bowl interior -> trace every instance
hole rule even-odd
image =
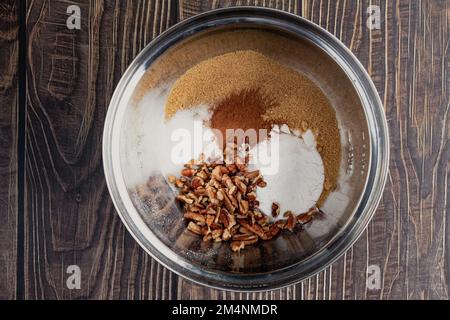
[[[165,50],[154,62],[146,66],[146,72],[142,74],[129,99],[121,125],[120,144],[120,163],[123,180],[141,220],[140,225],[160,240],[159,246],[163,245],[181,261],[194,265],[207,272],[236,273],[245,275],[269,273],[294,265],[324,250],[351,219],[363,193],[367,178],[366,166],[369,162],[370,153],[369,130],[361,101],[351,81],[334,60],[315,44],[300,36],[268,26],[258,26],[252,27],[235,25],[231,27],[216,27],[189,37]],[[148,129],[154,121],[162,121],[164,102],[174,81],[192,66],[207,58],[238,50],[256,50],[305,74],[321,88],[335,110],[339,125],[342,146],[338,184],[321,208],[324,213],[304,228],[294,233],[284,233],[274,239],[245,249],[240,254],[232,253],[227,244],[206,242],[186,230],[186,225],[179,207],[174,200],[175,193],[161,173],[158,153],[163,152],[158,141],[162,138],[150,133]]]

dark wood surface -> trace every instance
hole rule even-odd
[[[18,93],[19,47],[18,43],[19,35],[19,9],[15,0],[7,0],[0,3],[0,105],[1,109],[0,114],[0,299],[12,299],[16,295],[17,247],[17,214],[18,210],[17,177],[17,148],[18,132],[17,128],[18,104]]]
[[[17,210],[16,184],[17,174],[17,98],[17,10],[13,0],[0,5],[0,64],[5,71],[0,77],[0,100],[5,111],[1,112],[0,197],[0,297],[13,298],[18,291],[26,299],[124,298],[139,299],[211,298],[216,299],[376,299],[449,298],[450,271],[448,202],[449,144],[449,72],[450,4],[447,0],[417,1],[400,0],[394,1],[329,1],[309,0],[299,1],[121,1],[117,0],[75,1],[81,8],[81,30],[68,30],[66,26],[68,1],[28,0],[26,11],[26,47],[27,81],[26,118],[24,154],[23,212]],[[372,76],[384,104],[390,130],[391,146],[390,174],[383,198],[373,220],[358,242],[340,259],[321,273],[299,284],[284,289],[259,293],[229,293],[196,285],[171,273],[144,253],[125,229],[113,208],[104,180],[101,159],[101,135],[108,104],[116,84],[129,63],[151,39],[178,21],[207,10],[236,4],[269,6],[298,14],[324,27],[344,42],[356,55]],[[369,265],[379,265],[382,275],[381,289],[373,290],[366,287],[366,270]],[[81,266],[81,290],[70,290],[66,287],[67,267],[74,264]],[[381,9],[381,30],[369,30],[366,26],[368,5],[379,5]],[[16,260],[22,253],[21,265],[17,279],[23,279],[16,288]],[[16,250],[16,230],[24,230],[17,243],[24,250]],[[17,216],[24,224],[16,226]]]

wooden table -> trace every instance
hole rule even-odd
[[[450,276],[450,230],[448,181],[450,146],[449,142],[450,38],[450,2],[446,0],[351,1],[347,0],[261,1],[215,1],[81,0],[72,2],[53,0],[2,0],[0,7],[0,99],[2,109],[0,120],[0,298],[52,299],[111,298],[138,299],[272,299],[448,299]],[[110,97],[123,72],[139,51],[157,35],[172,25],[195,14],[219,7],[244,4],[273,7],[300,15],[324,27],[346,44],[369,71],[383,101],[390,130],[391,146],[390,172],[383,198],[372,222],[356,244],[334,264],[319,274],[299,284],[280,290],[258,293],[232,293],[205,288],[178,277],[157,263],[141,249],[125,229],[114,209],[105,184],[101,159],[102,129]],[[66,25],[67,7],[76,3],[81,9],[81,30],[69,30]],[[68,265],[78,265],[81,269],[81,289],[69,290],[66,285]],[[366,284],[367,267],[377,265],[381,272],[381,289],[370,289]],[[366,22],[372,12],[367,10],[371,4],[380,7],[380,29],[368,29]]]

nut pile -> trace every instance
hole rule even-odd
[[[248,171],[247,165],[238,163],[222,164],[192,161],[185,165],[180,177],[169,176],[168,180],[179,190],[179,195],[175,198],[183,204],[184,216],[189,222],[187,226],[188,230],[203,237],[203,241],[230,241],[232,251],[239,251],[246,246],[257,243],[259,239],[266,240],[273,239],[283,228],[292,231],[297,223],[305,224],[311,220],[318,209],[312,208],[309,212],[295,216],[290,210],[284,213],[285,219],[271,222],[268,216],[258,210],[259,203],[256,196],[256,189],[265,187],[266,183],[259,171]],[[276,218],[280,213],[279,207],[275,202],[272,206],[272,215]]]

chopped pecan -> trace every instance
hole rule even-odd
[[[234,185],[230,177],[226,174],[222,176],[222,180],[221,180],[223,184],[224,184],[226,188],[230,189],[235,186]]]
[[[294,228],[296,223],[296,220],[293,214],[291,212],[288,216],[287,222],[285,228],[291,231],[293,231]]]
[[[186,177],[192,177],[195,171],[195,170],[190,168],[186,168],[181,171],[181,175],[185,176]]]
[[[297,222],[302,224],[306,224],[312,220],[314,216],[318,211],[318,210],[315,206],[308,211],[308,212],[298,215],[296,219],[297,219]]]
[[[191,220],[192,220],[203,225],[206,223],[206,219],[205,218],[202,214],[191,212],[186,212],[184,215],[185,218]]]
[[[242,194],[246,194],[247,190],[247,187],[242,180],[239,179],[239,177],[235,177],[234,182],[236,186]]]
[[[266,232],[267,239],[271,239],[277,235],[280,231],[281,230],[277,224],[272,224],[269,229],[270,230]]]
[[[254,170],[256,171],[246,172],[244,175],[245,177],[250,179],[251,180],[252,180],[260,175],[260,171],[258,170]]]
[[[205,221],[208,226],[210,226],[214,223],[215,217],[216,216],[211,215],[207,215]]]
[[[213,233],[206,233],[203,237],[203,241],[206,242],[207,242],[213,239],[212,234]]]
[[[271,211],[273,212],[271,212],[273,217],[277,217],[279,215],[280,211],[279,204],[275,202],[273,204],[272,202],[272,206]]]
[[[193,178],[191,184],[192,188],[196,189],[203,186],[204,184],[204,180],[198,176]]]
[[[184,195],[179,195],[175,198],[178,200],[184,202],[188,204],[192,204],[194,201],[195,200],[191,199]]]
[[[198,225],[192,221],[191,220],[188,224],[187,229],[192,232],[199,235],[204,235],[204,232],[202,228]]]
[[[264,188],[268,185],[267,184],[264,180],[262,180],[257,183],[258,187]]]
[[[184,186],[184,182],[180,179],[177,179],[175,182],[175,186],[178,188],[182,188]]]
[[[254,233],[260,237],[261,239],[266,240],[267,238],[267,236],[262,228],[257,224],[250,224],[245,221],[241,221],[241,225],[250,231]]]
[[[197,195],[205,196],[208,195],[208,194],[205,188],[201,187],[199,187],[193,192]]]
[[[245,214],[247,214],[249,209],[249,205],[248,201],[244,200],[240,200],[239,203],[239,209],[240,213]]]
[[[219,201],[223,201],[225,198],[225,192],[221,189],[220,188],[217,192],[216,196]]]
[[[229,173],[233,174],[237,172],[237,166],[234,164],[230,164],[226,166],[226,167],[229,172]]]
[[[234,184],[228,191],[228,193],[231,197],[232,195],[233,197],[234,193],[235,195],[238,189]]]
[[[224,197],[224,200],[223,200],[226,207],[231,213],[235,213],[234,212],[236,208],[236,206],[234,206],[230,198],[227,194],[228,193],[223,193]]]
[[[252,234],[252,232],[246,228],[242,226],[239,227],[239,232],[243,234]]]
[[[221,239],[221,237],[223,233],[223,229],[216,229],[211,232],[212,238],[212,239],[217,240],[217,239]]]
[[[244,241],[253,240],[258,238],[257,235],[253,234],[236,234],[232,236],[232,240],[237,241]]]
[[[198,172],[197,171],[196,176],[203,179],[204,180],[206,180],[208,177],[208,173],[203,170],[202,170]]]
[[[237,150],[236,144],[231,144],[227,146],[226,152],[234,155],[229,159],[238,161],[222,165],[212,162],[206,163],[204,155],[199,161],[192,160],[184,166],[178,179],[174,176],[167,177],[169,183],[174,184],[178,191],[177,200],[183,203],[184,217],[189,221],[187,229],[196,234],[203,236],[203,241],[230,241],[232,251],[239,251],[246,246],[256,243],[259,239],[265,240],[272,239],[283,229],[293,230],[297,222],[304,223],[309,222],[317,212],[316,207],[297,217],[290,212],[285,212],[286,219],[273,222],[259,210],[259,202],[257,198],[257,189],[267,186],[259,170],[249,171],[246,164],[248,160],[246,150]],[[273,203],[271,213],[273,217],[278,217],[280,213],[280,207],[278,203]],[[140,192],[139,196],[143,196],[149,192]],[[242,152],[236,155],[236,151]]]
[[[224,241],[228,241],[231,237],[232,236],[229,230],[230,229],[225,229],[224,231],[223,229],[222,238]]]
[[[220,165],[221,173],[224,174],[229,174],[230,172],[230,171],[227,167],[221,166]]]
[[[221,166],[219,166],[221,165],[217,166],[213,169],[211,174],[214,179],[218,181],[222,180],[222,175]]]
[[[229,229],[235,225],[236,223],[236,221],[234,215],[230,214],[226,209],[221,209],[220,216],[220,220],[225,227],[225,228]]]
[[[247,199],[250,201],[255,201],[256,199],[256,194],[255,192],[251,192],[247,194]]]

